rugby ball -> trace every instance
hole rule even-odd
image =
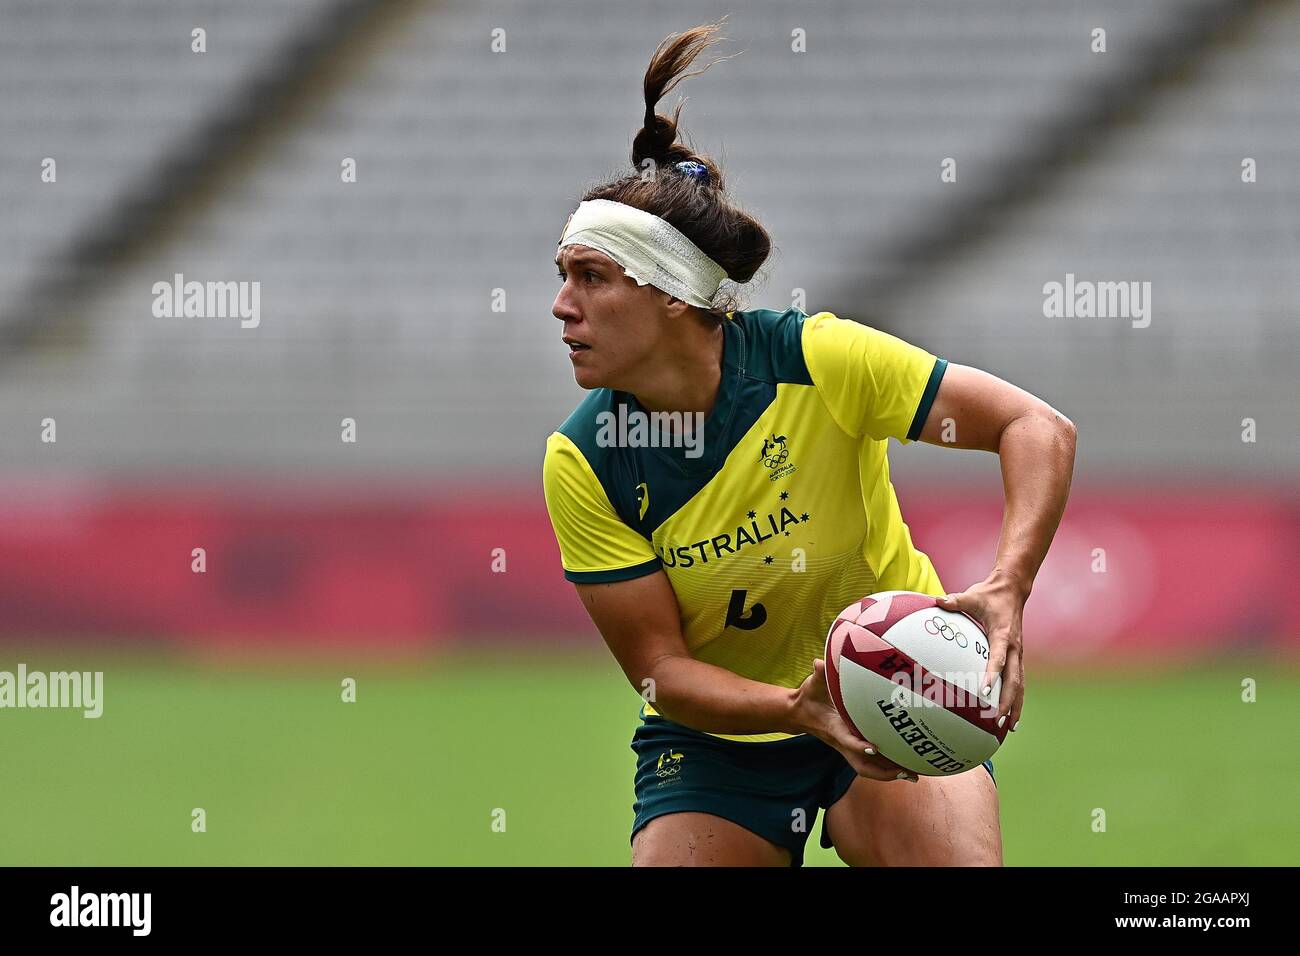
[[[948,776],[976,768],[999,748],[1009,728],[997,726],[997,705],[1001,688],[1000,678],[994,679],[989,697],[980,697],[990,648],[983,629],[970,615],[941,609],[933,596],[907,591],[885,591],[870,595],[842,610],[829,629],[824,659],[830,695],[842,719],[862,737],[875,744],[884,757],[920,775]]]

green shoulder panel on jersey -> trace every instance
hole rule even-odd
[[[557,430],[548,437],[542,471],[544,497],[566,576],[570,581],[610,582],[639,576],[655,571],[660,560],[648,543],[616,513],[602,485],[582,452],[569,437]]]
[[[813,384],[804,356],[802,345],[802,327],[807,315],[800,310],[792,308],[783,312],[761,309],[735,313],[736,318],[746,329],[750,343],[748,363],[746,369],[748,375],[776,384],[782,383]]]
[[[605,388],[598,388],[590,391],[556,430],[571,440],[599,477],[606,455],[612,450],[598,443],[599,419],[600,413],[614,409],[613,397],[615,393]]]
[[[720,470],[728,455],[775,398],[777,383],[813,384],[801,346],[802,324],[807,315],[796,308],[782,312],[760,309],[733,313],[724,324],[723,371],[717,401],[705,421],[701,454],[692,458],[689,449],[677,447],[626,447],[608,439],[623,415],[648,413],[632,394],[604,388],[593,390],[558,428],[583,454],[620,518],[649,541],[655,529],[691,499]]]
[[[586,460],[616,512],[623,521],[649,540],[640,511],[640,499],[644,492],[639,490],[646,479],[634,458],[624,453],[627,449],[621,448],[617,441],[610,441],[611,429],[616,428],[620,415],[631,411],[627,394],[603,387],[592,390],[556,430],[569,438]]]

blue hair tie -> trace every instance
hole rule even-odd
[[[707,183],[709,179],[708,169],[702,164],[698,162],[689,160],[676,163],[674,168],[687,177],[699,180]]]

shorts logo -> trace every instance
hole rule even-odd
[[[636,492],[639,508],[639,518],[643,520],[649,505],[648,483],[642,482],[636,486]]]
[[[684,758],[683,753],[670,751],[663,753],[659,756],[656,771],[656,775],[662,778],[667,778],[675,775],[681,770],[681,763]]]
[[[968,640],[962,632],[953,628],[948,622],[937,616],[925,622],[924,626],[926,631],[932,635],[941,636],[947,641],[955,641],[959,647],[964,648],[968,647]]]

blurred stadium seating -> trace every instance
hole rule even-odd
[[[34,577],[8,627],[61,629],[54,596],[68,585],[31,558],[34,526],[56,567],[92,519],[114,526],[162,495],[182,546],[185,514],[207,513],[201,488],[221,487],[226,519],[248,529],[277,508],[318,529],[346,508],[405,507],[407,530],[475,490],[481,539],[530,558],[515,582],[562,602],[537,482],[543,439],[578,399],[549,307],[556,287],[550,257],[557,228],[585,185],[621,171],[638,117],[639,72],[662,34],[728,12],[726,4],[596,4],[137,0],[110,4],[9,3],[0,48],[6,96],[0,108],[0,330],[0,430],[9,495],[0,530],[16,571]],[[1042,395],[1077,421],[1082,435],[1075,500],[1105,510],[1183,486],[1190,510],[1231,488],[1274,515],[1279,574],[1296,570],[1297,384],[1300,210],[1300,103],[1294,97],[1300,4],[1160,0],[1156,2],[825,3],[804,11],[762,0],[733,17],[728,33],[744,53],[686,84],[686,131],[727,168],[733,193],[771,229],[779,250],[745,305],[832,310],[883,327],[957,361],[984,367]],[[997,503],[993,460],[917,446],[892,456],[895,477],[918,528],[936,511]],[[1143,330],[1122,319],[1045,319],[1042,286],[1065,278],[1152,282],[1153,322]],[[153,282],[186,279],[261,282],[261,323],[152,316]],[[435,548],[407,584],[449,579],[457,558]],[[153,581],[173,558],[144,538],[135,569]],[[1225,528],[1229,549],[1250,550],[1249,522]],[[585,625],[560,603],[550,619],[560,631]],[[939,183],[939,160],[957,158],[958,182]],[[1259,182],[1240,182],[1242,156],[1259,162]],[[342,418],[357,419],[359,442],[339,442]],[[790,53],[793,28],[807,30],[809,53]],[[430,628],[427,605],[404,625],[415,634]],[[1106,28],[1108,52],[1090,51],[1089,31]],[[44,417],[58,421],[58,443],[39,440]],[[58,161],[57,184],[38,177],[45,156]],[[193,28],[207,29],[207,53],[190,52]],[[357,160],[357,183],[340,182],[344,157]],[[1258,421],[1258,442],[1240,440],[1245,417]],[[446,586],[461,604],[487,591]],[[489,48],[494,28],[505,30],[506,53]],[[527,518],[493,522],[504,503]]]

